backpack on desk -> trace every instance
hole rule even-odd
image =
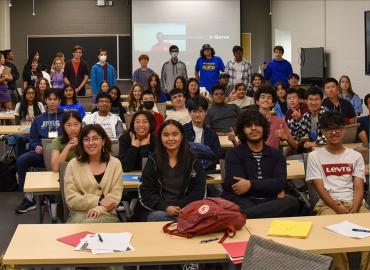
[[[218,232],[224,232],[224,236],[219,241],[221,244],[228,236],[231,237],[235,236],[237,230],[241,229],[246,224],[246,216],[240,212],[240,208],[234,203],[221,198],[207,198],[205,199],[192,202],[181,210],[177,221],[171,222],[167,224],[163,227],[163,232],[173,235],[189,238],[196,236]],[[169,227],[177,222],[177,229],[170,229]]]

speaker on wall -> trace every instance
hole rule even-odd
[[[320,47],[316,48],[301,48],[301,84],[314,84],[321,85],[325,77],[325,69],[324,64],[325,60],[324,47]]]

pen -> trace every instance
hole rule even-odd
[[[103,240],[100,234],[98,234],[99,241],[102,242],[103,242]]]
[[[219,240],[219,238],[217,237],[213,238],[212,238],[201,240],[200,243],[203,244],[201,243],[206,243]]]
[[[359,232],[363,232],[370,233],[370,230],[360,229],[352,229],[352,231]]]

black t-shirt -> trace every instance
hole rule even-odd
[[[332,111],[337,111],[339,112],[343,115],[345,122],[346,125],[349,124],[348,122],[350,118],[352,118],[356,117],[356,114],[354,109],[351,103],[345,99],[339,98],[339,105],[337,106],[334,105],[329,98],[325,98],[322,105]]]

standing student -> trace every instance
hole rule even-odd
[[[20,98],[17,88],[16,82],[19,78],[19,74],[18,70],[16,66],[13,62],[15,60],[15,56],[12,50],[8,49],[9,50],[4,50],[4,54],[5,60],[4,66],[6,66],[10,68],[10,73],[12,76],[12,80],[8,80],[7,82],[8,88],[11,93],[11,96],[13,104],[14,105],[18,102]]]
[[[254,100],[246,95],[247,92],[246,87],[244,84],[245,83],[237,83],[235,86],[235,92],[236,100],[228,102],[228,104],[234,104],[240,108],[243,108],[254,104]]]
[[[357,118],[357,121],[360,125],[358,134],[359,140],[363,143],[368,143],[370,142],[370,138],[369,134],[370,130],[370,94],[367,94],[364,98],[364,103],[368,110],[369,114],[366,116],[361,117]]]
[[[46,103],[46,92],[50,87],[50,85],[47,79],[43,78],[39,78],[36,83],[36,90],[37,96],[41,102],[45,105]]]
[[[155,98],[153,92],[149,90],[147,90],[143,92],[142,97],[142,101],[143,105],[142,110],[146,111],[150,113],[151,113],[155,120],[155,123],[154,134],[158,134],[159,129],[164,120],[163,116],[159,113],[154,111],[153,108],[155,104]]]
[[[149,56],[145,54],[143,54],[138,57],[138,60],[140,64],[140,68],[134,71],[132,79],[134,83],[139,83],[143,85],[145,90],[146,89],[148,88],[148,79],[151,74],[155,72],[149,68],[148,69]]]
[[[12,100],[11,101],[10,91],[9,93],[7,82],[12,80],[13,79],[10,68],[4,65],[5,63],[5,59],[4,55],[0,51],[0,110],[1,108],[10,109],[8,110],[13,109]]]
[[[43,78],[41,70],[39,66],[39,62],[37,60],[33,60],[30,64],[30,66],[25,67],[22,74],[23,84],[23,89],[25,89],[30,85],[35,86],[38,79]]]
[[[219,83],[219,74],[224,71],[225,67],[223,62],[221,58],[215,55],[215,50],[208,44],[204,44],[200,52],[200,56],[197,60],[195,67],[195,76],[199,81],[201,87],[205,87],[210,93],[213,86]]]
[[[265,143],[268,137],[270,125],[265,117],[259,112],[255,110],[246,110],[239,115],[236,126],[236,133],[242,143],[227,152],[225,160],[225,180],[223,184],[223,197],[235,203],[240,206],[240,210],[250,218],[265,218],[294,216],[298,214],[299,204],[297,199],[284,193],[286,181],[286,162],[284,157],[280,151],[270,146]]]
[[[203,199],[205,195],[206,175],[199,160],[190,152],[189,147],[185,139],[184,128],[179,122],[173,120],[169,120],[164,122],[159,131],[157,139],[155,154],[150,156],[143,171],[142,178],[142,183],[139,187],[140,201],[142,205],[148,212],[147,221],[161,221],[176,220],[182,208],[194,201]]]
[[[90,79],[93,92],[93,94],[95,97],[98,93],[100,89],[99,88],[100,83],[104,80],[108,81],[111,86],[116,85],[117,85],[117,76],[115,68],[110,64],[107,61],[107,50],[103,49],[99,49],[97,56],[98,57],[98,61],[91,69]]]
[[[85,117],[85,112],[84,108],[82,104],[78,102],[76,92],[71,85],[65,85],[63,89],[63,95],[60,102],[59,109],[63,111],[71,111],[69,110],[77,111],[82,119]]]
[[[65,84],[64,81],[64,77],[63,72],[64,72],[63,68],[65,65],[65,64],[62,58],[58,57],[55,57],[52,64],[51,79],[51,84],[53,88],[59,88],[63,89]]]
[[[184,92],[180,89],[174,88],[176,89],[171,90],[170,94],[170,98],[174,107],[175,111],[170,111],[167,116],[166,120],[170,119],[175,120],[179,122],[183,125],[190,122],[191,118],[185,104],[186,100],[184,94]]]
[[[235,85],[239,83],[243,83],[247,88],[248,89],[252,87],[251,82],[251,76],[253,72],[252,64],[246,59],[243,56],[243,48],[240,46],[235,45],[232,50],[233,52],[234,58],[228,61],[225,67],[225,73],[229,74],[230,76],[230,85],[235,88]]]
[[[315,206],[314,211],[319,215],[329,215],[355,213],[368,213],[369,211],[363,200],[364,196],[365,168],[364,161],[362,155],[355,150],[344,147],[342,143],[344,132],[344,119],[343,115],[336,111],[324,112],[320,120],[320,124],[327,141],[327,146],[318,149],[310,153],[308,157],[306,176],[306,181],[312,182],[319,196],[319,200]],[[329,254],[333,258],[333,269],[349,269],[348,260],[345,253]],[[368,252],[363,252],[361,260],[361,269],[369,269],[369,256]]]
[[[82,60],[83,52],[83,48],[79,45],[75,45],[72,52],[73,58],[66,62],[63,75],[65,84],[70,84],[75,90],[78,96],[85,96],[86,92],[85,87],[88,81],[89,75],[89,70],[86,62]]]
[[[104,130],[100,125],[87,125],[82,130],[78,141],[77,152],[77,157],[71,160],[68,164],[65,175],[64,182],[64,189],[66,201],[70,211],[67,223],[104,223],[119,222],[116,209],[122,197],[123,188],[122,181],[122,169],[120,161],[111,155],[111,142]]]
[[[350,80],[349,76],[345,75],[342,75],[339,80],[339,84],[340,96],[345,99],[351,102],[352,106],[353,106],[357,116],[361,115],[362,111],[363,112],[362,108],[362,104],[361,100],[357,94],[352,90],[351,80]]]
[[[162,103],[168,101],[167,96],[163,90],[162,92],[160,81],[158,74],[154,73],[152,73],[148,78],[148,89],[152,91],[155,96],[155,102],[158,103]]]
[[[71,110],[64,112],[62,116],[61,123],[62,134],[58,137],[53,140],[52,145],[51,163],[52,171],[59,172],[59,164],[63,162],[68,162],[75,157],[75,151],[78,144],[78,140],[81,130],[82,122],[79,112]]]
[[[285,118],[287,110],[288,110],[287,103],[287,88],[284,83],[280,82],[277,82],[275,85],[277,97],[277,101],[274,108],[275,112],[277,117],[284,118]]]
[[[123,123],[125,121],[124,114],[128,113],[127,112],[126,109],[122,106],[121,99],[121,92],[118,86],[114,86],[110,88],[108,92],[110,95],[112,99],[112,104],[111,109],[110,111],[120,117]]]

